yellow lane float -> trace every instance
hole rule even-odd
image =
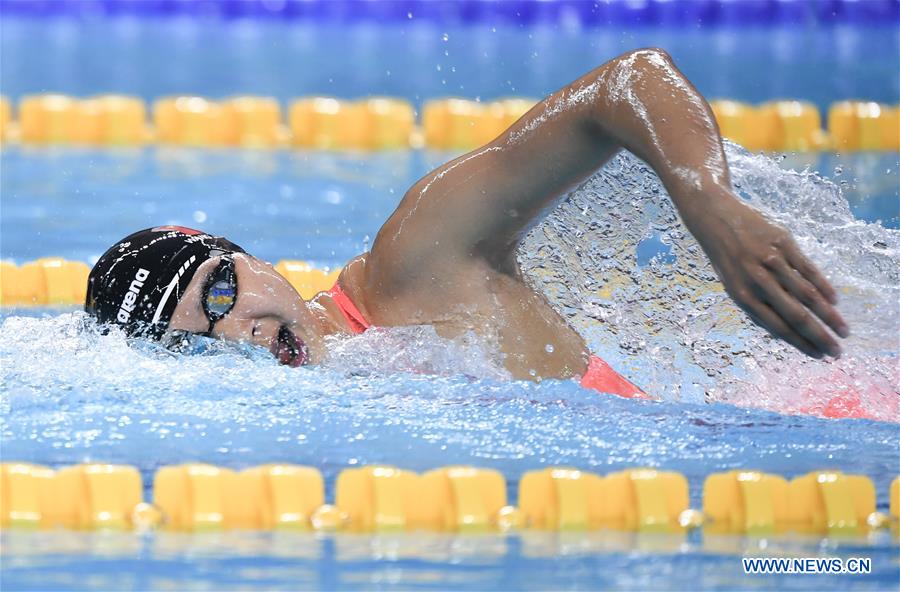
[[[226,529],[343,531],[364,533],[424,531],[466,533],[500,532],[519,529],[592,531],[606,529],[651,533],[676,533],[703,524],[705,534],[768,535],[790,531],[827,536],[864,533],[896,523],[900,506],[900,477],[889,488],[891,518],[875,511],[875,489],[869,477],[817,470],[789,481],[778,475],[739,470],[709,475],[703,484],[703,513],[688,508],[688,482],[681,473],[651,469],[628,469],[603,476],[573,468],[551,467],[525,473],[519,481],[519,505],[508,505],[506,478],[496,470],[465,466],[448,466],[419,474],[389,466],[367,466],[342,470],[336,480],[334,505],[326,503],[323,477],[316,468],[289,464],[267,464],[240,471],[197,463],[161,467],[154,476],[152,503],[144,502],[141,476],[135,467],[92,463],[53,469],[28,463],[0,462],[0,528],[129,529],[161,528],[191,532]]]
[[[343,470],[338,476],[335,487],[335,506],[340,513],[343,529],[352,532],[392,532],[416,529],[419,525],[420,505],[423,501],[419,495],[419,477],[416,473],[387,466],[372,466]]]
[[[78,117],[77,107],[78,101],[71,97],[65,95],[51,94],[26,96],[19,103],[19,116],[20,138],[23,143],[32,144],[49,144],[72,143],[77,136],[76,128]]]
[[[828,115],[828,125],[833,141],[833,149],[840,152],[851,151],[882,150],[900,150],[900,106],[891,106],[874,102],[856,101],[844,101],[831,105]]]
[[[326,150],[369,150],[408,149],[411,144],[415,123],[415,117],[412,105],[404,100],[385,97],[375,97],[357,102],[340,100],[332,97],[309,97],[292,102],[289,113],[290,126],[293,137],[293,146],[300,148]]]
[[[20,138],[23,143],[39,145],[52,144],[70,144],[100,146],[130,146],[144,144],[147,139],[146,109],[142,100],[134,97],[110,95],[79,99],[63,95],[46,94],[23,97],[19,105],[19,122]]]
[[[598,529],[603,527],[605,515],[603,506],[606,500],[605,484],[603,478],[595,474],[570,468],[550,467],[537,471],[527,472],[519,481],[519,507],[528,526],[539,529],[558,530],[579,530]]]
[[[74,133],[71,141],[76,144],[96,146],[140,146],[148,140],[148,130],[146,122],[146,109],[143,101],[139,98],[114,95],[107,95],[83,100],[77,102],[73,115],[75,120],[73,125]]]
[[[18,266],[8,261],[0,261],[0,306],[60,306],[83,305],[86,296],[87,280],[90,269],[85,263],[54,257],[47,257]],[[304,298],[309,299],[319,292],[331,289],[340,273],[340,269],[327,271],[315,268],[303,261],[283,260],[276,265],[276,270],[286,278]]]
[[[140,473],[132,466],[101,464],[83,464],[64,468],[56,472],[53,502],[58,508],[59,525],[71,529],[87,530],[106,529],[126,530],[132,527],[131,519],[133,511],[142,500],[143,490]]]
[[[755,471],[730,471],[730,472],[711,474],[705,481],[703,487],[703,512],[706,520],[705,529],[709,533],[764,534],[785,531],[791,522],[788,501],[788,482],[783,477]]]
[[[465,466],[443,467],[424,473],[421,478],[422,512],[420,516],[422,528],[442,532],[486,532],[500,529],[505,519],[509,519],[509,512],[503,510],[507,508],[506,487],[506,480],[498,471]]]
[[[102,464],[85,464],[66,467],[57,472],[42,466],[23,463],[2,463],[0,467],[0,525],[7,527],[23,526],[49,528],[59,527],[77,530],[115,529],[124,530],[132,528],[132,512],[142,501],[143,492],[140,474],[135,468],[129,466]]]
[[[535,100],[515,98],[486,103],[457,98],[430,100],[424,106],[422,122],[425,145],[430,148],[445,150],[464,150],[476,148],[493,140],[536,104]]]
[[[24,264],[20,267],[5,261],[0,262],[0,303],[4,306],[16,306],[29,305],[46,306],[83,304],[85,299],[89,269],[85,263],[53,257],[48,257]]]
[[[33,528],[54,526],[52,507],[54,502],[53,481],[56,473],[47,467],[27,463],[9,462],[0,464],[0,528],[17,527]]]
[[[806,532],[825,535],[846,534],[859,534],[865,532],[872,522],[883,522],[878,515],[874,516],[876,499],[874,484],[869,478],[861,475],[850,475],[837,471],[815,471],[791,480],[788,489],[788,506],[793,529],[800,532]]]
[[[281,123],[281,110],[278,102],[274,99],[269,97],[243,96],[231,98],[223,103],[223,114],[225,122],[224,145],[245,148],[276,148],[284,145],[286,138],[286,132]]]
[[[341,269],[326,271],[315,268],[303,261],[293,260],[282,260],[276,264],[275,268],[277,272],[287,279],[303,298],[308,300],[318,293],[330,289],[334,284],[340,274]]]
[[[4,143],[9,132],[12,115],[11,106],[9,101],[5,96],[0,96],[0,144]]]
[[[209,465],[195,463],[161,468],[156,474],[153,487],[153,502],[160,512],[163,527],[174,530],[198,531],[223,529],[280,530],[310,530],[312,514],[324,503],[324,483],[320,472],[314,468],[296,465],[274,464],[255,467],[239,472]]]
[[[605,479],[605,491],[606,501],[602,517],[602,522],[612,529],[646,532],[676,532],[682,529],[681,516],[689,507],[688,483],[685,477],[677,472],[661,471],[653,469],[630,469],[607,475]]]
[[[424,102],[418,128],[414,105],[403,99],[391,97],[372,97],[360,100],[346,100],[324,96],[301,97],[290,102],[285,121],[279,101],[271,97],[241,96],[220,100],[196,96],[162,97],[154,102],[152,131],[146,120],[148,111],[142,99],[112,94],[82,99],[58,94],[25,95],[18,103],[18,122],[14,121],[11,102],[0,96],[0,142],[19,141],[33,145],[66,144],[97,146],[139,146],[152,137],[158,144],[201,147],[280,148],[289,146],[319,150],[387,150],[425,147],[440,150],[467,151],[492,141],[537,103],[533,99],[513,98],[484,102],[460,98],[439,98]],[[900,106],[866,101],[843,101],[832,104],[828,111],[828,131],[822,129],[822,117],[816,106],[806,101],[786,99],[767,102],[756,106],[732,100],[714,100],[710,103],[722,134],[752,150],[802,152],[827,150],[848,151],[869,151],[900,150]]]
[[[193,463],[184,465],[163,467],[157,471],[153,484],[153,502],[160,510],[163,517],[163,526],[168,529],[186,531],[203,531],[224,529],[228,524],[226,520],[240,514],[240,508],[230,515],[226,507],[229,503],[233,506],[239,507],[244,500],[234,499],[230,492],[235,491],[243,493],[237,485],[235,471],[206,464]]]
[[[808,102],[783,100],[765,103],[757,107],[744,103],[726,100],[711,101],[711,106],[723,136],[736,142],[750,150],[803,152],[827,149],[829,144],[828,136],[821,128],[821,117],[816,106]]]
[[[194,96],[182,96],[161,98],[154,103],[153,111],[157,142],[161,144],[201,147],[216,147],[226,145],[229,135],[227,115],[224,108],[217,102]]]

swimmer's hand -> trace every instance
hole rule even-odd
[[[681,209],[684,220],[709,257],[729,295],[757,324],[811,357],[819,359],[826,355],[840,357],[841,349],[836,340],[819,321],[823,322],[841,337],[849,336],[849,328],[834,306],[837,302],[836,292],[817,267],[806,259],[787,230],[766,220],[761,214],[742,202],[729,190],[720,187],[716,196],[706,196],[701,210]]]

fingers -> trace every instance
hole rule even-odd
[[[807,280],[818,289],[832,305],[837,303],[837,293],[828,281],[822,274],[817,267],[808,260],[802,253],[795,243],[791,240],[784,245],[783,249],[787,258],[788,263],[802,275]]]
[[[768,331],[773,335],[787,342],[805,354],[816,359],[824,358],[824,353],[813,344],[786,324],[776,312],[764,302],[758,301],[754,305],[746,307],[747,312],[755,323]]]
[[[773,325],[769,326],[786,335],[785,339],[806,353],[810,346],[820,354],[827,354],[838,358],[842,352],[836,341],[806,308],[791,294],[785,291],[779,283],[765,269],[761,269],[762,273],[769,277],[757,278],[757,290],[762,300],[778,318],[771,321]],[[753,311],[764,321],[772,316],[762,306]]]
[[[849,329],[846,323],[839,313],[825,298],[824,294],[795,269],[784,260],[780,258],[768,266],[776,275],[785,291],[798,300],[829,326],[833,331],[842,337],[848,337]]]

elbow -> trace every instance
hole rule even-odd
[[[623,60],[627,62],[629,67],[640,73],[657,74],[663,72],[670,72],[677,71],[674,61],[668,52],[660,48],[652,47],[635,50],[627,53],[620,57],[619,60]]]
[[[649,47],[651,48],[646,48],[635,50],[636,53],[640,53],[648,57],[652,57],[657,60],[661,60],[665,61],[669,63],[673,63],[671,55],[665,50],[661,48],[655,47]]]

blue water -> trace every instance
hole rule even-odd
[[[46,256],[60,256],[93,263],[107,247],[135,229],[167,224],[194,226],[228,237],[265,260],[302,259],[319,266],[340,266],[364,250],[405,192],[416,180],[452,156],[445,153],[410,151],[366,154],[337,154],[306,152],[259,152],[152,149],[125,151],[62,149],[24,149],[12,147],[0,152],[0,192],[4,214],[0,218],[0,256],[20,263]],[[887,228],[900,228],[900,156],[896,153],[869,153],[853,155],[795,155],[781,162],[783,167],[801,170],[807,167],[840,184],[854,214],[862,220],[879,221]]]
[[[542,97],[624,51],[650,46],[663,47],[706,97],[758,102],[791,97],[811,101],[824,111],[831,102],[846,99],[865,99],[888,103],[900,102],[900,29],[891,21],[865,26],[819,26],[814,21],[801,26],[699,28],[691,26],[583,29],[554,25],[537,25],[525,28],[507,23],[480,23],[469,26],[415,21],[388,24],[257,21],[207,21],[192,19],[65,19],[45,21],[7,17],[0,22],[0,92],[16,99],[27,93],[59,92],[82,96],[104,93],[129,93],[149,100],[171,94],[196,94],[218,98],[238,94],[271,95],[284,102],[301,95],[319,94],[348,98],[382,94],[403,97],[419,105],[428,98],[451,95],[487,100],[511,95]]]
[[[584,391],[571,381],[511,382],[502,379],[483,350],[440,340],[426,330],[363,337],[335,344],[337,360],[321,368],[296,370],[278,366],[266,352],[223,345],[198,356],[173,357],[149,344],[128,344],[119,334],[102,335],[76,311],[5,308],[0,314],[1,457],[58,466],[91,460],[132,464],[142,470],[148,500],[154,471],[162,465],[195,460],[239,469],[268,462],[307,463],[324,471],[329,497],[338,471],[348,467],[383,462],[421,471],[452,463],[498,468],[509,480],[510,501],[516,501],[518,477],[526,470],[563,464],[601,473],[647,465],[681,471],[690,479],[692,505],[700,508],[702,480],[713,471],[755,467],[791,478],[814,469],[834,468],[874,478],[880,510],[887,510],[887,487],[900,468],[900,425],[866,420],[829,420],[721,404],[628,401]],[[312,588],[393,587],[432,589],[661,588],[819,588],[884,589],[900,581],[897,544],[884,534],[860,540],[827,540],[778,537],[762,541],[728,537],[638,537],[618,534],[463,537],[412,535],[404,537],[326,536],[232,533],[199,536],[164,534],[133,536],[74,533],[6,533],[1,536],[3,589],[212,588]],[[335,267],[362,250],[411,182],[448,155],[415,152],[369,155],[142,150],[131,153],[9,150],[0,153],[1,254],[20,262],[49,254],[90,261],[131,229],[163,223],[194,225],[227,235],[265,259],[300,258]],[[823,157],[813,165],[844,182],[858,217],[897,228],[896,154]],[[740,555],[872,556],[876,570],[868,577],[743,577]]]
[[[756,467],[791,477],[815,468],[835,468],[874,477],[880,510],[887,510],[887,483],[898,472],[898,425],[862,420],[835,421],[716,405],[634,402],[584,391],[570,381],[546,381],[540,385],[397,373],[355,376],[331,367],[298,371],[278,366],[264,354],[228,351],[197,358],[173,358],[151,348],[129,348],[122,339],[78,330],[79,320],[68,315],[12,322],[5,313],[0,346],[4,386],[2,430],[3,457],[57,466],[89,460],[135,464],[142,472],[149,491],[152,473],[161,465],[196,459],[238,469],[266,462],[293,462],[322,468],[330,495],[339,469],[383,462],[417,470],[458,463],[497,468],[510,478],[510,500],[515,501],[517,477],[524,471],[552,465],[569,465],[604,473],[627,467],[650,466],[682,471],[690,480],[692,505],[699,508],[702,479],[712,471]],[[615,533],[484,537],[417,535],[389,537],[229,533],[218,535],[122,535],[12,532],[3,534],[2,579],[3,589],[194,588],[198,589],[402,587],[428,589],[523,589],[620,587],[633,589],[766,587],[819,589],[826,584],[848,589],[885,589],[898,581],[897,546],[885,533],[866,539],[771,538],[762,541],[728,537],[646,537]],[[739,556],[744,555],[872,557],[875,570],[869,577],[742,577]]]
[[[230,346],[213,347],[201,356],[173,357],[149,344],[130,344],[119,334],[102,335],[75,310],[0,310],[0,439],[2,460],[23,460],[55,467],[92,460],[137,465],[143,476],[148,498],[153,472],[161,465],[196,460],[239,469],[267,462],[308,464],[323,470],[329,497],[341,468],[384,462],[419,471],[459,463],[500,469],[507,477],[512,503],[521,472],[559,464],[603,473],[643,465],[681,471],[689,478],[692,506],[699,507],[703,477],[715,471],[752,467],[790,477],[826,467],[872,476],[878,491],[878,508],[886,511],[888,482],[900,472],[900,424],[781,414],[776,400],[768,410],[676,398],[654,403],[613,399],[580,389],[573,381],[508,382],[479,343],[465,345],[440,340],[426,329],[364,336],[334,343],[335,361],[320,368],[281,368],[263,351]],[[230,20],[209,27],[196,20],[0,20],[0,92],[13,97],[46,90],[88,95],[116,91],[152,98],[169,93],[270,94],[282,100],[317,92],[346,97],[397,94],[416,102],[451,93],[485,99],[511,94],[541,96],[619,52],[646,45],[663,46],[707,95],[761,101],[781,96],[812,100],[822,108],[834,100],[860,97],[895,103],[900,95],[896,26],[741,29],[596,29],[438,26],[433,22],[374,26]],[[0,535],[0,589],[896,589],[900,585],[900,547],[884,533],[863,539],[684,537],[528,533],[508,536],[305,536],[278,533],[166,534],[6,533]],[[413,182],[450,155],[407,151],[372,155],[150,149],[103,151],[5,148],[0,152],[0,256],[20,262],[51,254],[92,263],[109,245],[134,229],[169,223],[195,226],[228,236],[260,258],[304,259],[320,266],[338,266],[365,249],[381,224]],[[859,246],[895,245],[900,219],[898,154],[789,156],[783,168],[811,168],[839,185],[854,217],[847,227],[870,242]],[[871,576],[743,576],[740,555],[873,557]],[[785,357],[780,371],[798,379],[797,358]],[[667,247],[644,243],[643,262]],[[873,352],[862,330],[854,352]],[[888,333],[876,350],[896,353]]]
[[[3,589],[37,590],[56,589],[89,590],[133,589],[208,590],[301,590],[417,589],[422,590],[564,590],[583,589],[662,590],[812,589],[871,590],[895,590],[900,574],[897,565],[897,547],[885,539],[830,541],[822,545],[808,539],[774,541],[733,538],[700,541],[700,537],[642,536],[623,534],[533,534],[518,536],[478,536],[418,535],[414,537],[343,535],[319,537],[273,533],[194,535],[161,534],[153,536],[94,535],[81,533],[19,535],[0,535],[3,546]],[[744,576],[739,555],[751,556],[795,556],[872,557],[873,575]]]

